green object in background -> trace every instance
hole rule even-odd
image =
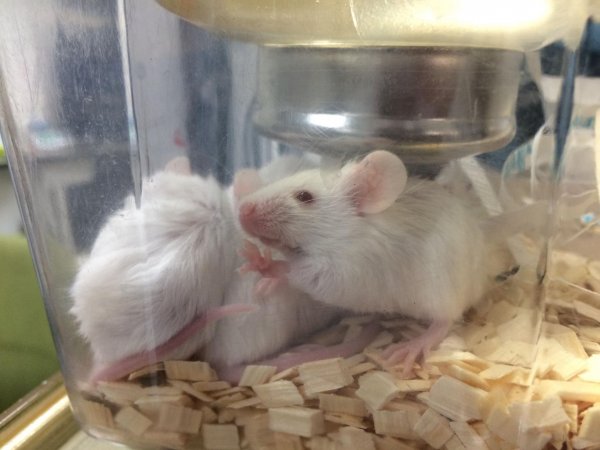
[[[20,235],[0,235],[0,413],[38,384],[58,370],[59,367],[35,273],[25,237]]]

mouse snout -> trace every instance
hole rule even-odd
[[[251,202],[244,202],[239,208],[239,219],[240,223],[245,231],[251,234],[255,234],[257,210],[256,204]]]
[[[250,235],[261,239],[270,241],[279,240],[281,237],[279,222],[279,216],[280,212],[277,207],[273,202],[245,202],[238,208],[238,215],[240,224],[243,230]]]
[[[241,205],[239,209],[239,213],[240,217],[252,217],[254,213],[256,210],[256,203],[246,202]]]

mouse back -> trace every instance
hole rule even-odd
[[[96,361],[103,362],[113,361],[129,354],[151,349],[168,339],[194,317],[207,308],[221,304],[227,282],[227,274],[234,272],[236,263],[235,244],[236,236],[231,209],[225,194],[215,179],[164,171],[156,174],[145,181],[139,210],[130,202],[111,216],[101,230],[89,256],[80,269],[71,288],[74,303],[71,311],[79,322],[82,335],[90,342]]]

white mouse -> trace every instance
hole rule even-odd
[[[241,307],[248,306],[248,313],[228,315],[217,323],[214,335],[205,348],[203,358],[217,369],[221,378],[236,382],[241,374],[245,364],[250,363],[276,366],[280,370],[309,361],[337,357],[348,357],[363,350],[376,336],[379,328],[375,325],[366,326],[360,335],[342,344],[322,347],[315,346],[297,351],[279,356],[278,351],[289,350],[290,344],[301,343],[302,339],[330,324],[344,313],[340,308],[313,300],[308,294],[289,285],[263,293],[257,293],[254,287],[262,278],[257,274],[246,274],[242,271],[235,271],[225,297],[224,306],[236,311]],[[274,160],[260,170],[246,169],[237,172],[230,193],[235,210],[245,196],[259,188],[298,172],[317,168],[316,163],[306,158],[284,156]],[[239,267],[245,262],[242,257],[245,235],[236,221],[237,230],[235,246]],[[262,307],[250,310],[258,302]]]
[[[185,359],[203,350],[202,358],[229,373],[237,365],[269,356],[291,344],[294,340],[318,330],[338,316],[338,309],[313,301],[306,294],[291,287],[274,292],[263,306],[257,305],[253,287],[259,276],[243,276],[236,270],[243,261],[238,252],[244,237],[235,220],[233,204],[250,188],[287,176],[296,170],[314,166],[297,157],[280,157],[259,171],[245,169],[227,192],[213,179],[192,175],[187,160],[179,158],[169,163],[166,170],[155,174],[145,182],[140,208],[136,208],[132,198],[127,199],[124,207],[111,216],[99,234],[89,256],[78,272],[71,290],[74,303],[71,312],[78,322],[80,331],[90,344],[94,357],[92,381],[116,379],[150,363],[166,359]]]
[[[273,260],[251,244],[246,245],[247,269],[261,273],[264,279],[258,290],[268,292],[286,282],[322,302],[362,313],[401,314],[432,322],[427,331],[409,342],[400,342],[389,347],[384,354],[392,362],[403,361],[405,374],[410,371],[415,360],[443,339],[454,321],[460,318],[464,311],[480,300],[489,282],[503,269],[498,258],[493,257],[480,226],[480,217],[462,199],[451,194],[434,181],[409,178],[404,165],[398,157],[386,151],[374,151],[360,161],[347,164],[338,172],[315,169],[301,172],[265,186],[246,196],[239,206],[239,220],[244,230],[267,245],[277,249],[286,257],[282,260]]]
[[[111,216],[101,230],[88,257],[78,271],[71,289],[71,295],[74,302],[71,311],[78,323],[80,332],[89,341],[97,370],[127,356],[142,352],[150,352],[173,336],[194,318],[208,310],[221,306],[230,280],[229,274],[235,271],[238,261],[234,251],[228,248],[237,231],[233,228],[234,217],[227,195],[214,179],[190,175],[186,160],[176,159],[169,164],[166,170],[155,174],[144,182],[140,208],[136,208],[132,197],[126,198],[124,207]],[[206,343],[213,331],[208,328],[171,353],[171,358],[183,357]]]

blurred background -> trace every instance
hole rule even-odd
[[[12,185],[2,144],[0,139],[0,369],[0,412],[6,409],[33,388],[58,370],[58,363],[26,238],[22,230],[20,214]]]

